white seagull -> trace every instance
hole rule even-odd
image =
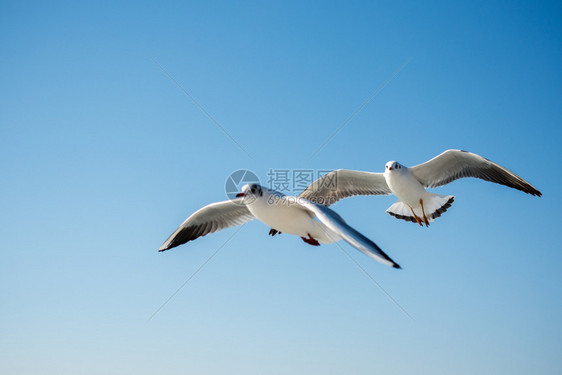
[[[230,227],[243,224],[256,218],[266,224],[283,232],[299,236],[308,244],[318,246],[322,243],[332,243],[342,239],[366,255],[386,265],[396,268],[402,268],[390,258],[373,242],[350,226],[336,213],[331,209],[302,198],[287,196],[276,191],[265,188],[257,184],[247,184],[242,188],[242,192],[238,194],[236,199],[210,204],[197,211],[185,220],[164,243],[158,251],[164,251],[211,233]]]
[[[537,189],[516,174],[497,164],[476,154],[460,150],[448,150],[421,165],[408,168],[395,161],[386,162],[384,173],[375,173],[340,169],[329,173],[317,180],[303,191],[299,197],[328,206],[343,198],[355,195],[386,195],[393,194],[399,199],[385,211],[396,218],[427,226],[447,210],[455,200],[453,195],[443,195],[427,192],[424,188],[432,188],[445,185],[455,180],[465,177],[474,177],[493,182],[517,189],[534,196],[543,195]],[[269,234],[274,235],[279,231],[274,225]]]

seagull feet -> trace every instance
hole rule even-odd
[[[426,226],[427,227],[429,226],[429,222],[426,216],[424,209],[423,201],[424,200],[420,199],[420,204],[422,209],[423,219]]]
[[[422,220],[415,214],[414,210],[410,207],[410,208],[415,219],[419,225],[423,227]]]
[[[280,232],[272,228],[271,228],[269,232],[269,235],[274,236],[277,234],[281,234],[283,232]]]
[[[320,246],[320,244],[316,239],[312,238],[310,234],[308,232],[308,238],[305,237],[301,237],[303,241],[311,245],[316,246]]]

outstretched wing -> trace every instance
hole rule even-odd
[[[359,195],[387,195],[392,193],[382,173],[375,173],[340,169],[331,172],[318,179],[305,189],[299,196],[311,201],[325,206],[329,206],[342,199],[350,196]]]
[[[473,177],[500,184],[516,189],[535,196],[542,196],[541,192],[539,191],[522,178],[505,168],[479,155],[465,151],[459,150],[447,150],[441,154],[422,164],[409,168],[418,181],[426,187],[438,187],[464,177]]]
[[[299,204],[315,215],[317,219],[329,229],[351,245],[366,255],[386,265],[400,269],[401,267],[396,263],[386,254],[372,241],[347,224],[337,213],[330,209],[319,204],[303,199],[299,199]]]
[[[197,211],[185,220],[180,227],[175,230],[159,249],[159,251],[164,251],[180,245],[195,239],[220,230],[245,223],[255,218],[244,204],[242,204],[242,198],[214,203],[206,206]]]

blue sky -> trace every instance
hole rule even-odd
[[[0,3],[0,232],[0,372],[21,374],[228,373],[261,374],[423,373],[446,374],[552,374],[561,372],[562,324],[559,229],[561,204],[558,172],[562,109],[562,10],[559,2],[248,2],[7,2]],[[391,218],[384,210],[394,202],[394,197],[357,197],[340,202],[332,207],[404,267],[401,271],[385,267],[342,243],[342,247],[414,318],[406,316],[337,245],[312,247],[293,236],[268,237],[268,228],[258,222],[216,233],[160,255],[156,249],[189,214],[209,203],[225,199],[224,181],[235,169],[252,169],[264,182],[269,169],[350,169],[382,171],[387,160],[397,160],[408,166],[421,163],[450,147],[474,151],[515,171],[544,193],[542,199],[473,178],[458,181],[434,191],[457,196],[453,207],[428,229]],[[244,152],[160,69],[159,64],[190,93],[243,148]],[[228,243],[149,321],[149,317],[228,239]],[[385,82],[392,78],[313,158],[313,153]]]

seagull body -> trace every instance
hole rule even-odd
[[[328,244],[342,239],[338,234],[332,231],[325,225],[311,217],[309,210],[303,208],[303,206],[297,203],[297,197],[289,197],[277,192],[261,189],[264,196],[257,199],[247,205],[248,210],[257,218],[264,223],[272,227],[279,228],[278,230],[285,233],[296,235],[302,238],[308,243],[315,245],[314,241],[307,242],[310,239],[317,240],[318,242]]]
[[[257,219],[283,232],[299,236],[308,244],[316,246],[343,240],[368,256],[386,265],[396,268],[401,268],[373,242],[351,227],[333,210],[302,198],[287,196],[281,193],[263,187],[257,184],[248,184],[243,187],[241,192],[236,199],[211,204],[199,210],[185,220],[179,228],[164,242],[158,251],[164,251],[213,232]]]
[[[534,196],[542,195],[537,189],[516,174],[497,164],[476,154],[460,150],[449,150],[422,164],[408,168],[395,161],[386,162],[384,173],[377,173],[347,170],[336,170],[322,177],[309,186],[298,196],[317,203],[328,206],[346,197],[357,195],[385,195],[394,194],[399,200],[385,211],[396,218],[427,226],[449,208],[455,199],[453,195],[443,195],[427,192],[426,189],[445,185],[457,179],[465,177],[473,177],[500,184],[523,191]],[[271,234],[275,234],[277,228],[273,227]]]
[[[411,170],[395,161],[387,162],[385,167],[384,178],[389,189],[398,199],[386,212],[399,219],[416,222],[421,225],[422,218],[427,227],[430,221],[432,221],[446,211],[450,206],[454,200],[454,196],[448,195],[448,196],[427,192],[424,187],[411,171]]]

